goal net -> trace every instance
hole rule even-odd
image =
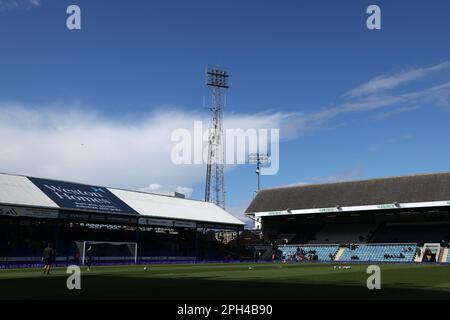
[[[77,247],[80,254],[81,261],[84,266],[87,261],[94,264],[112,262],[125,262],[137,264],[137,251],[138,247],[136,242],[120,242],[98,241],[85,241],[81,242],[76,242]]]

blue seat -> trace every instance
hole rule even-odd
[[[307,253],[311,252],[315,252],[318,258],[318,261],[332,261],[330,254],[334,257],[339,248],[339,245],[288,245],[286,246],[280,246],[278,250],[281,250],[285,256],[289,256],[291,254],[295,254],[298,247]]]
[[[339,261],[363,261],[386,262],[412,262],[414,258],[417,246],[416,244],[362,244],[357,246],[353,250],[350,248],[346,248]],[[386,257],[386,255],[391,255],[395,257]],[[358,259],[351,259],[357,255]],[[400,257],[401,254],[404,257]]]

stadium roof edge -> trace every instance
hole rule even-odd
[[[108,186],[99,184],[90,184],[82,182],[73,181],[58,179],[49,179],[56,182],[75,183],[80,185],[91,186],[89,185],[101,186],[105,188],[121,190],[135,192],[149,194],[157,196],[167,197],[172,198],[177,198],[177,197],[169,195],[154,193],[156,192],[149,192],[147,191],[130,189],[113,187]],[[2,172],[0,172],[0,175],[17,176],[27,178],[37,178],[42,179],[42,177],[32,176],[28,176],[21,174],[14,174]],[[202,202],[206,202],[204,201],[199,199],[185,198],[178,198],[184,200]]]
[[[164,219],[185,220],[207,223],[239,226],[243,226],[246,224],[230,213],[213,203],[203,201],[195,199],[189,199],[172,196],[140,191],[108,187],[100,185],[90,185],[86,183],[79,183],[63,180],[49,179],[54,182],[74,184],[81,186],[92,186],[105,188],[114,194],[120,200],[138,213],[143,217]],[[0,204],[11,206],[20,206],[40,208],[63,209],[67,209],[66,207],[60,206],[51,199],[28,179],[42,179],[18,174],[0,173],[0,182],[7,180],[4,184],[0,183]]]
[[[390,179],[414,177],[429,176],[446,174],[450,174],[450,171],[437,171],[439,172],[425,173],[414,174],[406,175],[397,175],[382,177],[369,178],[349,180],[334,181],[328,182],[310,183],[306,183],[290,184],[261,189],[260,192],[265,191],[275,190],[282,189],[296,188],[314,186],[318,186],[333,185],[358,182],[365,182]]]
[[[245,211],[246,215],[262,212],[309,209],[340,207],[349,207],[399,203],[424,203],[432,201],[450,201],[450,172],[439,172],[437,173],[430,173],[369,179],[313,184],[303,184],[264,189],[259,192]]]

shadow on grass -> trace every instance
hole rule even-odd
[[[230,299],[358,299],[450,299],[450,291],[429,290],[399,286],[386,287],[379,290],[368,290],[363,282],[361,285],[349,284],[280,283],[260,281],[225,281],[212,278],[168,278],[130,277],[95,275],[82,278],[82,290],[67,290],[66,285],[66,277],[56,276],[37,278],[4,279],[0,281],[0,299],[141,299],[164,300],[188,300],[201,299],[207,300]]]

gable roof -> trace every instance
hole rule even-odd
[[[445,173],[438,173],[364,180],[322,184],[318,184],[284,187],[261,190],[246,210],[246,213],[250,213],[274,211],[321,208],[327,208],[339,206],[357,206],[399,203],[407,203],[420,202],[450,200],[450,172]]]
[[[180,219],[185,220],[242,226],[246,224],[218,206],[212,203],[201,201],[147,193],[143,192],[104,187],[112,193],[123,202],[140,215],[145,216],[169,219]],[[42,191],[27,177],[0,173],[0,204],[4,205],[47,208],[53,208],[57,209],[61,208],[58,204],[53,201]],[[84,184],[77,184],[82,185],[87,186]]]

